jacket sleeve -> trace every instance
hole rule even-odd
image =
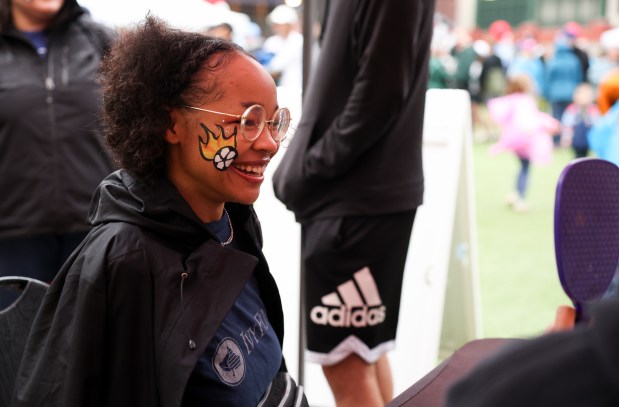
[[[157,405],[157,396],[153,346],[153,297],[149,263],[144,251],[131,245],[130,241],[118,236],[110,238],[117,231],[111,230],[104,236],[86,246],[54,280],[34,322],[18,374],[11,406],[78,406]]]
[[[363,153],[371,149],[373,145],[381,142],[398,117],[413,84],[418,78],[414,77],[416,71],[414,53],[417,49],[419,27],[422,23],[423,7],[427,7],[427,2],[390,0],[365,0],[357,2],[353,30],[347,34],[351,38],[353,55],[357,60],[358,68],[351,93],[343,109],[320,139],[309,150],[305,161],[304,172],[307,177],[333,178],[345,173]],[[411,21],[411,14],[416,18]],[[329,41],[328,34],[324,41]]]
[[[71,266],[66,265],[59,273],[48,290],[34,322],[26,346],[16,381],[11,406],[94,406],[101,405],[103,398],[101,376],[104,370],[104,347],[106,310],[105,301],[105,279],[89,280],[82,278],[74,270],[79,267],[88,267],[101,277],[102,258],[87,259],[80,256]]]

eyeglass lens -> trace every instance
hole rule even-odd
[[[253,105],[244,112],[241,123],[243,136],[249,141],[253,141],[259,137],[263,129],[266,122],[266,113],[263,107],[259,105]],[[277,110],[269,124],[269,128],[271,135],[275,141],[281,141],[285,137],[290,121],[290,115],[288,109],[282,108]]]
[[[276,141],[281,141],[285,138],[290,122],[290,114],[289,110],[285,108],[281,108],[276,111],[272,119],[271,126],[271,132],[273,136]]]

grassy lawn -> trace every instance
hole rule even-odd
[[[553,319],[556,306],[560,304],[571,304],[561,288],[557,274],[554,251],[553,216],[556,183],[560,172],[572,157],[570,150],[556,150],[551,166],[531,166],[528,196],[529,210],[525,213],[515,213],[506,205],[506,195],[513,189],[519,164],[514,156],[507,154],[488,156],[489,144],[477,142],[474,146],[474,173],[477,225],[482,321],[484,337],[526,337],[541,333]]]

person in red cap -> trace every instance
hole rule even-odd
[[[493,51],[501,60],[504,69],[506,70],[509,66],[515,55],[516,50],[513,31],[511,26],[506,20],[497,20],[490,24],[488,29],[488,33],[493,46]]]
[[[489,25],[488,32],[495,41],[499,41],[504,34],[512,31],[512,27],[507,21],[503,20],[497,20]]]

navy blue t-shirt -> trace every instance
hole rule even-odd
[[[200,358],[191,375],[184,394],[183,407],[214,405],[221,406],[256,406],[279,369],[282,358],[281,348],[276,334],[267,317],[264,304],[261,299],[256,278],[252,275],[211,341]],[[226,241],[230,235],[227,214],[219,221],[207,225],[215,233],[221,241]],[[239,241],[241,234],[236,232],[230,246],[238,249],[242,246]]]
[[[40,31],[36,32],[22,32],[31,42],[36,49],[38,54],[42,59],[47,53],[47,49],[48,37],[44,31]]]

